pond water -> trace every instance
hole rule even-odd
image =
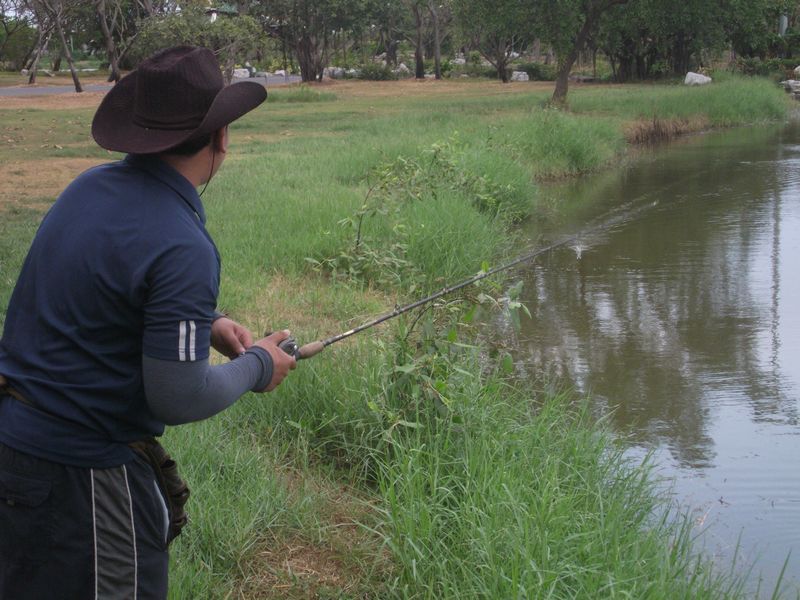
[[[694,136],[644,154],[619,170],[549,187],[544,192],[553,202],[570,206],[570,219],[559,224],[559,234],[582,231],[588,223],[612,223],[589,231],[520,272],[525,282],[522,300],[533,314],[518,334],[518,364],[530,373],[591,394],[597,413],[606,415],[614,431],[629,442],[632,457],[652,452],[660,474],[703,531],[700,544],[723,565],[730,564],[738,548],[739,566],[755,562],[749,584],[772,588],[791,550],[785,578],[793,599],[800,585],[800,126],[756,127]]]

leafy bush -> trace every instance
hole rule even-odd
[[[529,63],[524,63],[516,65],[514,70],[520,70],[527,73],[531,81],[554,81],[556,78],[556,70],[554,66],[536,62]]]
[[[387,65],[369,62],[360,67],[360,73],[358,77],[363,80],[380,81],[395,80],[398,78],[396,73]]]
[[[735,69],[743,74],[751,76],[778,77],[782,79],[793,78],[794,74],[794,70],[800,63],[800,59],[792,58],[787,59],[775,58],[764,60],[757,57],[752,57],[748,58],[738,58],[736,62]]]

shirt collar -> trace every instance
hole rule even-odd
[[[192,210],[201,222],[205,225],[206,219],[204,208],[196,188],[181,174],[167,163],[155,155],[135,154],[128,154],[125,158],[125,162],[135,167],[143,170],[166,185],[179,195],[186,204],[188,209]]]

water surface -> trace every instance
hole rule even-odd
[[[547,189],[554,203],[567,203],[573,218],[560,224],[560,232],[580,231],[588,222],[610,219],[614,225],[588,233],[524,271],[525,301],[534,318],[523,320],[518,359],[529,373],[543,374],[592,395],[598,413],[606,414],[616,432],[630,441],[632,456],[654,451],[659,473],[674,483],[673,492],[706,532],[702,539],[707,551],[729,565],[737,546],[744,561],[754,561],[767,586],[774,583],[789,552],[794,550],[786,573],[793,589],[800,589],[800,191],[800,125],[741,129],[702,135],[647,153],[622,169]]]

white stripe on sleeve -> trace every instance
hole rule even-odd
[[[180,321],[179,326],[178,356],[180,361],[186,361],[185,345],[186,347],[186,321]]]
[[[195,321],[192,320],[188,322],[190,327],[189,342],[189,361],[195,361],[196,359],[195,338],[196,340],[196,328]]]

